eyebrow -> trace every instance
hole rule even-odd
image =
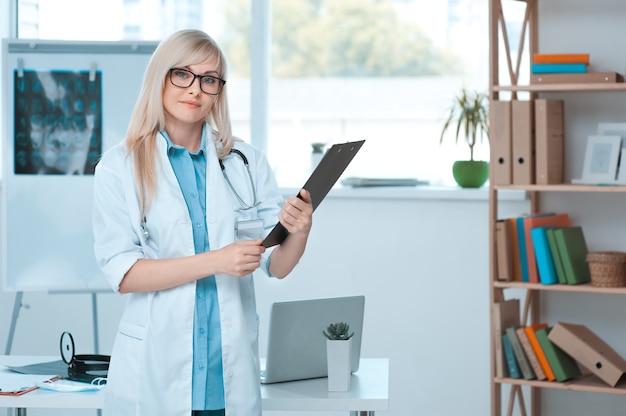
[[[198,73],[198,75],[205,75],[219,77],[221,76],[218,71],[212,70],[210,70],[203,73]],[[195,73],[194,70],[193,72],[189,66],[184,66],[180,68],[183,68],[188,70],[191,72]]]

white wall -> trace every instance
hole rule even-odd
[[[331,193],[314,214],[314,227],[306,254],[292,276],[282,281],[256,276],[258,309],[261,316],[261,347],[265,351],[268,313],[271,302],[281,300],[364,294],[366,305],[362,352],[364,357],[390,357],[390,415],[416,414],[437,416],[451,414],[487,414],[489,410],[489,333],[487,235],[488,213],[485,189],[473,191],[448,190],[393,192],[394,198],[360,197],[355,191]],[[21,311],[13,345],[13,354],[57,355],[61,331],[72,331],[79,354],[93,352],[90,296],[85,294],[54,294],[26,293],[23,301],[31,306]],[[99,315],[100,353],[109,353],[123,304],[119,295],[99,294]],[[5,346],[13,299],[12,293],[0,293],[0,347]],[[91,414],[85,411],[56,411],[31,409],[29,415],[70,415]],[[525,210],[525,201],[508,202],[511,214]],[[455,398],[450,400],[451,390]]]

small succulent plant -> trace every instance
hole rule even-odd
[[[351,338],[355,332],[349,333],[349,325],[345,322],[338,322],[329,324],[325,331],[322,331],[325,337],[331,340],[347,340]]]

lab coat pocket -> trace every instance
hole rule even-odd
[[[144,344],[143,340],[146,334],[146,328],[123,320],[120,324],[117,339],[112,353],[111,366],[109,373],[110,382],[107,389],[113,390],[112,395],[118,397],[119,400],[133,402],[139,396],[139,390],[144,352]]]

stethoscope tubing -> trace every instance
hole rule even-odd
[[[257,201],[256,191],[253,180],[250,166],[247,157],[240,150],[236,149],[231,149],[229,154],[235,154],[239,156],[242,160],[246,169],[247,174],[249,179],[252,190],[253,202],[250,204],[246,203],[240,195],[235,189],[230,180],[226,172],[225,166],[222,159],[219,159],[219,163],[224,177],[229,187],[241,205],[240,209],[244,210],[248,210],[254,208],[259,204]]]
[[[240,210],[249,210],[254,208],[260,204],[257,200],[256,188],[254,182],[248,160],[244,153],[237,149],[231,149],[229,154],[236,154],[241,158],[246,169],[247,174],[251,187],[253,200],[252,204],[246,203],[241,196],[235,189],[226,172],[225,166],[222,159],[219,159],[220,168],[229,188],[230,188],[234,195],[241,205]],[[141,222],[140,227],[145,239],[149,240],[150,236],[146,224],[146,218],[144,217]]]

